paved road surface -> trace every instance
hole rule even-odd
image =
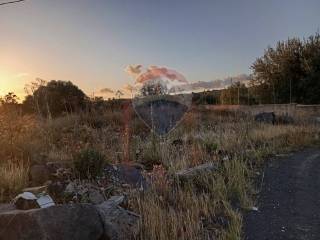
[[[258,207],[259,211],[256,212],[252,211],[245,216],[244,223],[245,240],[320,240],[320,149],[307,149],[300,152],[291,154],[291,155],[270,161],[269,165],[265,170],[263,185],[258,201]]]

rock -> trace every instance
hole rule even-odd
[[[71,182],[66,186],[65,191],[65,193],[70,194],[76,194],[77,192],[77,184],[75,182]]]
[[[210,173],[215,170],[217,170],[217,168],[215,164],[209,162],[195,167],[182,170],[179,171],[175,174],[177,178],[181,181],[185,181],[192,180],[200,176],[205,176],[205,175]]]
[[[97,210],[94,206],[87,204],[76,204],[72,205],[67,205],[57,206],[41,209],[34,209],[26,211],[16,210],[0,213],[0,240],[49,240],[100,240],[103,234],[103,225],[101,221],[100,216]]]
[[[40,207],[38,203],[37,202],[37,198],[33,193],[29,192],[24,192],[15,197],[15,198],[13,201],[16,208],[20,210],[26,210],[38,208]]]
[[[145,178],[142,174],[142,170],[140,165],[134,164],[127,164],[123,163],[125,164],[112,165],[108,165],[104,170],[104,175],[111,184],[120,185],[124,184],[128,184],[132,187],[135,188],[139,188],[146,189],[148,184]]]
[[[88,203],[99,204],[106,200],[103,193],[103,189],[101,189],[97,186],[93,185],[94,184],[78,181],[73,181],[75,182],[70,182],[66,187],[64,192],[66,197],[71,197],[73,201],[80,202],[84,202]]]
[[[16,210],[16,208],[14,204],[0,204],[0,214],[4,213],[5,212]]]
[[[49,180],[50,174],[48,169],[46,165],[42,165],[38,164],[40,165],[35,165],[31,166],[29,175],[31,182],[32,186],[37,186],[42,185]]]
[[[277,116],[275,120],[277,124],[293,124],[294,122],[294,121],[293,117],[292,117],[288,115],[279,115],[281,116]]]
[[[104,234],[103,239],[110,240],[124,240],[137,239],[138,234],[140,230],[139,225],[140,216],[134,213],[124,209],[118,206],[121,201],[123,200],[123,196],[116,196],[112,198],[114,199],[110,199],[101,204],[96,206],[102,220],[104,228]]]
[[[48,185],[48,189],[47,190],[50,195],[54,198],[56,202],[60,202],[59,201],[64,199],[64,192],[66,187],[66,183],[58,181],[56,182],[52,182]]]
[[[119,205],[124,202],[125,198],[123,195],[119,195],[121,196],[113,196],[108,199],[108,201],[111,205],[112,204],[116,206],[120,206]]]
[[[276,117],[274,113],[275,112],[264,112],[257,114],[254,118],[256,122],[264,123],[273,124],[275,123]]]
[[[43,185],[43,186],[32,187],[23,189],[22,192],[30,192],[36,195],[37,194],[44,192],[46,192],[48,187],[47,185]]]
[[[55,162],[47,162],[46,165],[50,173],[55,173],[58,169],[63,168],[68,168],[70,164],[68,164],[64,162],[57,161]]]
[[[103,195],[97,190],[93,189],[90,189],[88,192],[88,196],[89,202],[95,204],[99,204],[105,201],[105,199]]]

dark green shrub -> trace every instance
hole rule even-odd
[[[105,165],[106,161],[104,156],[99,152],[93,149],[85,149],[75,156],[74,163],[75,170],[78,175],[81,179],[93,179],[101,175],[103,168]]]

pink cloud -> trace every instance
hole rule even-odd
[[[143,83],[150,80],[157,78],[165,77],[172,81],[175,81],[187,83],[187,81],[183,75],[174,70],[168,69],[164,67],[150,66],[145,73],[140,74],[136,79],[136,82],[139,83]]]

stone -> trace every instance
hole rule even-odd
[[[125,198],[123,195],[118,195],[120,196],[113,196],[108,199],[109,204],[114,204],[112,205],[118,206],[122,204],[124,202]]]
[[[277,124],[285,124],[285,125],[289,124],[293,124],[294,122],[294,121],[293,117],[292,117],[288,115],[279,115],[281,116],[277,116],[275,120]]]
[[[49,240],[101,240],[104,231],[102,222],[98,211],[93,205],[85,204],[75,204],[71,205],[52,206],[48,208],[27,210],[28,211],[15,210],[0,212],[0,240]]]
[[[99,188],[99,187],[91,183],[89,183],[78,181],[74,181],[69,183],[66,187],[64,193],[65,197],[71,197],[73,202],[74,201],[83,203],[85,202],[86,203],[99,204],[105,201],[105,197],[103,192],[103,188]]]
[[[29,192],[24,192],[15,197],[15,198],[13,201],[16,208],[20,210],[26,210],[38,208],[40,207],[38,203],[37,202],[37,198],[33,193]]]
[[[276,117],[274,112],[261,112],[263,113],[256,114],[254,118],[256,122],[272,124],[275,124]]]
[[[11,204],[0,204],[0,214],[10,211],[16,210],[16,208],[14,204],[10,203]]]
[[[28,188],[25,188],[21,191],[24,192],[30,192],[36,195],[37,194],[44,192],[46,192],[48,187],[47,185],[43,185],[43,186],[32,187]]]
[[[142,173],[142,167],[136,164],[122,163],[124,164],[112,165],[108,165],[104,170],[104,176],[113,184],[118,185],[127,184],[131,186],[133,188],[138,188],[145,189],[149,186],[145,178]]]
[[[66,183],[58,181],[56,182],[52,182],[48,185],[48,189],[47,189],[49,194],[58,202],[63,199],[64,199],[64,192],[66,187]]]
[[[50,176],[49,170],[48,169],[46,165],[42,165],[38,164],[39,165],[34,165],[30,167],[29,177],[30,177],[31,182],[32,186],[37,186],[42,185],[48,181]]]
[[[104,228],[104,232],[103,239],[110,240],[124,240],[137,239],[140,230],[139,226],[140,216],[130,211],[124,209],[118,205],[123,201],[123,196],[116,196],[106,201],[101,204],[96,206],[102,220]]]
[[[178,171],[175,175],[180,181],[186,181],[195,179],[196,177],[203,176],[210,173],[218,169],[214,163],[209,162],[209,163],[202,164],[195,167],[182,170]]]
[[[103,195],[97,190],[94,189],[90,189],[88,192],[88,198],[90,203],[95,204],[100,204],[105,201],[105,199]]]
[[[77,192],[77,186],[75,182],[71,182],[66,186],[65,191],[65,193],[70,194],[76,194]]]

